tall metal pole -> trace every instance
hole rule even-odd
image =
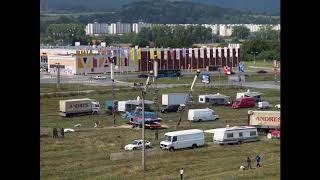
[[[142,145],[142,163],[143,171],[145,171],[145,123],[144,108],[144,99],[145,91],[143,88],[142,93],[142,142],[143,140]]]
[[[111,57],[111,64],[110,71],[112,83],[112,96],[113,102],[112,100],[113,104],[112,112],[113,116],[113,120],[114,126],[116,121],[115,114],[115,99],[114,84],[114,76],[113,71],[114,57]]]
[[[57,63],[57,69],[58,67],[57,72],[57,89],[59,89],[60,85],[60,63]]]

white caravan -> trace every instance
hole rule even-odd
[[[169,132],[165,134],[165,140],[160,142],[160,147],[161,149],[172,150],[170,151],[178,149],[193,147],[191,148],[196,148],[204,145],[204,134],[202,130],[198,129],[189,129],[191,130],[187,130],[179,131]]]
[[[219,116],[215,114],[215,112],[211,109],[208,108],[204,109],[189,109],[188,114],[188,120],[194,122],[206,121],[210,121],[219,119]]]
[[[263,94],[264,93],[256,92],[250,92],[249,88],[247,91],[248,92],[238,92],[236,95],[237,100],[239,98],[250,97],[255,98],[257,102],[260,102],[261,101],[261,97]]]
[[[213,134],[214,132],[213,138],[213,142],[217,144],[230,144],[237,143],[239,144],[243,142],[257,141],[258,139],[257,127],[248,126],[244,126],[238,127],[240,126],[236,126],[234,127],[220,128],[214,129]]]
[[[213,94],[199,95],[199,103],[208,103],[212,105],[225,105],[230,101],[230,97],[228,96],[223,95],[219,93],[215,94]]]

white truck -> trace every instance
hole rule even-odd
[[[211,121],[219,119],[219,116],[211,109],[208,108],[204,109],[189,109],[188,114],[188,120],[194,122],[207,121]]]
[[[213,142],[216,144],[235,144],[235,143],[239,144],[243,142],[248,142],[257,141],[258,139],[257,127],[246,126],[237,127],[239,126],[233,126],[235,127],[218,128],[213,130],[214,135],[213,136]]]
[[[186,104],[187,101],[189,101],[189,94],[187,93],[169,93],[167,94],[162,94],[162,105],[167,106],[171,105],[175,105]]]
[[[68,116],[84,114],[96,114],[99,112],[100,106],[99,102],[95,100],[87,98],[83,98],[85,99],[76,99],[64,100],[60,100],[59,104],[60,106],[60,116],[66,117]]]
[[[172,151],[177,149],[188,148],[190,147],[195,148],[199,147],[204,145],[204,133],[202,130],[198,129],[189,129],[191,130],[187,130],[177,131],[165,133],[165,140],[160,142],[160,147],[161,149],[170,150]]]

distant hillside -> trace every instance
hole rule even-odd
[[[40,6],[41,11],[60,12],[76,12],[105,11],[115,11],[119,9],[124,5],[135,2],[138,2],[142,0],[40,0],[41,5]],[[200,3],[208,5],[214,5],[227,8],[231,8],[239,10],[251,11],[255,13],[261,13],[274,14],[280,12],[280,0],[165,0],[173,2],[175,1],[180,2],[193,2]],[[143,0],[152,2],[157,1],[166,1],[164,0]]]
[[[125,5],[119,10],[115,13],[118,19],[123,22],[129,22],[142,21],[151,23],[170,24],[179,24],[190,23],[194,24],[215,23],[251,23],[272,24],[279,23],[279,18],[271,18],[267,16],[255,16],[249,13],[233,9],[227,8],[223,8],[216,6],[190,2],[175,1],[171,2],[167,1],[154,1],[152,2],[146,1],[142,2],[132,3]]]
[[[251,23],[272,24],[279,23],[279,18],[275,17],[271,18],[267,16],[256,16],[249,13],[227,8],[223,8],[216,6],[190,2],[172,1],[174,2],[155,0],[153,1],[141,1],[124,5],[123,7],[113,13],[81,13],[76,17],[64,18],[58,22],[79,22],[83,24],[91,22],[103,22],[108,23],[117,21],[131,23],[141,21],[150,23],[169,24],[183,24],[187,23],[194,24],[202,24],[206,23],[210,24],[215,23]],[[42,20],[52,18],[51,16],[47,17],[43,15]]]

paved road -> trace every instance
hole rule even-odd
[[[93,75],[83,76],[85,75],[79,75],[75,76],[61,76],[60,81],[61,83],[80,84],[88,85],[103,86],[111,86],[112,82],[110,78],[108,77],[107,79],[101,80],[96,80],[92,79]],[[276,89],[280,89],[280,83],[275,84],[275,82],[273,81],[254,81],[252,82],[246,82],[242,85],[246,87],[261,88]],[[40,74],[40,83],[56,83],[56,76],[55,76]],[[160,88],[167,88],[183,86],[190,86],[190,84],[158,84],[159,89]],[[137,77],[137,75],[135,74],[124,74],[120,75],[119,74],[115,75],[116,80],[118,78],[124,79],[122,78],[126,77]],[[133,87],[133,83],[122,82],[118,82],[116,81],[115,85],[118,86],[126,86]],[[183,74],[186,76],[192,76],[196,73],[192,72],[184,72]],[[214,83],[210,85],[213,86],[218,86],[219,84],[218,83]],[[201,82],[195,85],[198,86],[204,86]],[[220,84],[220,85],[224,86],[231,85],[226,83],[227,84]],[[211,74],[220,74],[217,72],[211,72]]]

